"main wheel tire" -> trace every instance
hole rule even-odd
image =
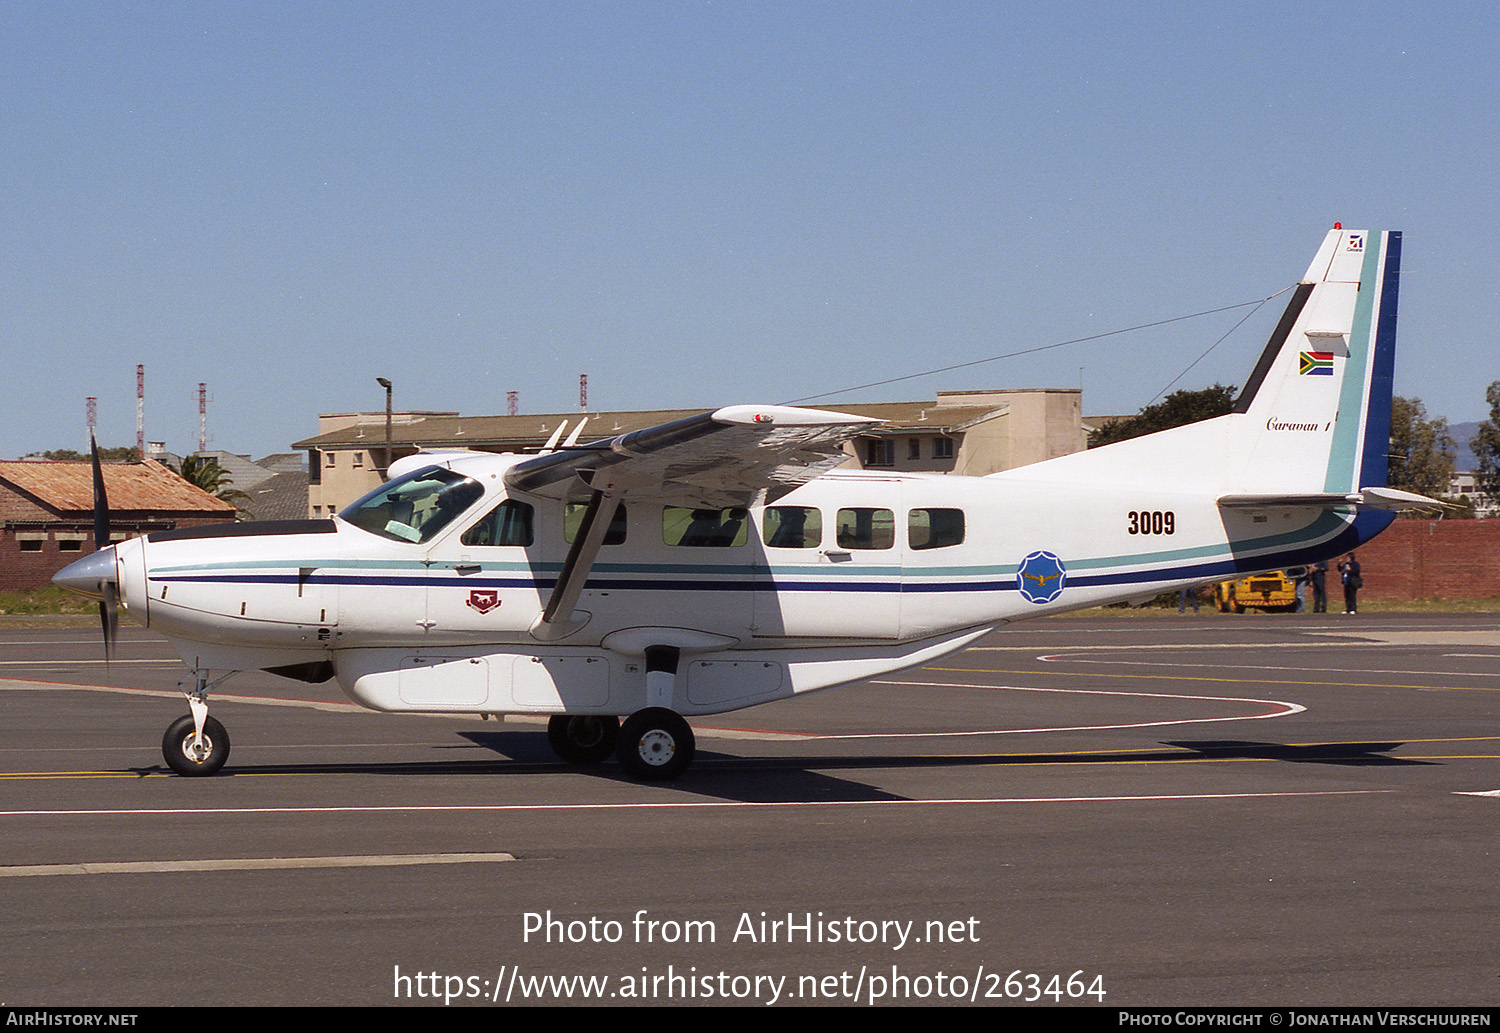
[[[563,761],[574,764],[595,764],[604,761],[615,751],[620,725],[619,718],[612,716],[555,715],[549,719],[547,732],[549,743],[554,751]]]
[[[619,762],[633,776],[642,780],[665,781],[677,778],[691,763],[695,750],[695,740],[691,728],[681,716],[666,708],[652,707],[633,713],[621,727],[616,751]]]
[[[195,727],[192,716],[183,716],[169,726],[163,738],[163,756],[168,766],[179,775],[194,777],[213,775],[222,768],[230,752],[230,740],[223,725],[213,717],[206,717],[203,729],[203,748],[201,755],[194,749]]]

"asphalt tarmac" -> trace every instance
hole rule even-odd
[[[210,700],[234,741],[228,767],[214,779],[176,778],[164,768],[158,744],[167,725],[187,710],[175,687],[182,668],[161,639],[132,627],[107,666],[93,626],[0,629],[0,1004],[13,1006],[690,1004],[1315,1005],[1500,1005],[1500,707],[1500,624],[1494,616],[1205,616],[1073,619],[1010,626],[965,652],[897,677],[693,722],[700,752],[690,772],[667,786],[632,783],[611,763],[580,770],[554,760],[537,720],[375,715],[348,704],[334,685],[308,686],[253,672],[226,683]]]

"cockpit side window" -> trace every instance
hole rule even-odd
[[[468,546],[509,546],[530,547],[534,540],[534,508],[525,503],[507,499],[490,511],[482,520],[465,530],[460,539],[462,544]]]
[[[415,471],[379,487],[342,511],[340,517],[353,525],[389,539],[416,544],[428,542],[483,495],[483,488],[478,482],[455,472],[434,466]]]

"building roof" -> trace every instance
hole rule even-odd
[[[309,475],[306,471],[299,470],[290,472],[275,474],[261,481],[246,493],[251,499],[243,505],[251,520],[280,520],[301,519],[307,516]]]
[[[284,453],[274,453],[253,461],[256,465],[273,473],[306,472],[306,455],[301,452],[288,452]]]
[[[234,514],[235,506],[188,483],[160,463],[148,461],[131,464],[103,464],[102,471],[109,506],[112,511],[153,511],[198,512],[208,514]],[[0,477],[59,512],[93,512],[92,464],[87,462],[0,461]]]

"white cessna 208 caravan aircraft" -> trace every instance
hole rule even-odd
[[[100,598],[108,638],[115,604],[168,639],[191,669],[190,713],[167,729],[163,755],[177,773],[203,776],[219,770],[230,751],[227,732],[207,711],[207,693],[232,673],[256,668],[312,682],[335,678],[354,701],[380,711],[550,715],[549,740],[564,760],[593,763],[613,754],[637,778],[672,779],[690,764],[695,740],[684,716],[715,714],[890,673],[958,651],[1004,623],[1327,558],[1348,551],[1388,526],[1391,510],[1437,503],[1385,487],[1401,235],[1334,229],[1325,238],[1230,415],[984,477],[840,471],[844,443],[878,422],[837,412],[740,405],[544,455],[425,453],[394,463],[388,481],[334,518],[162,531],[106,547],[59,572],[56,583]]]

